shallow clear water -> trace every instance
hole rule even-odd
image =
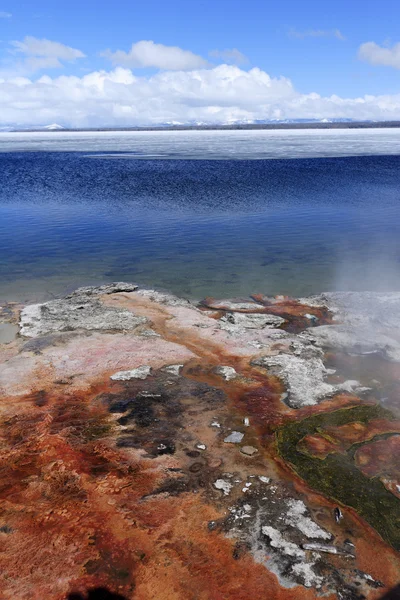
[[[0,245],[0,299],[36,300],[57,295],[82,284],[121,280],[167,289],[190,297],[242,295],[260,291],[273,294],[304,295],[329,290],[400,290],[400,156],[400,136],[398,130],[374,132],[362,130],[324,132],[191,132],[123,134],[37,134],[0,134]],[[139,158],[158,152],[164,159]],[[346,147],[348,155],[363,152],[368,156],[342,156]],[[276,160],[261,159],[263,152]],[[229,147],[233,160],[227,160]],[[32,141],[39,144],[33,152]],[[282,159],[281,155],[298,157]]]

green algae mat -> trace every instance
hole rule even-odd
[[[364,405],[315,415],[298,422],[292,422],[278,429],[276,435],[278,450],[283,459],[292,466],[293,470],[315,490],[340,503],[351,507],[372,526],[377,530],[384,540],[393,546],[396,550],[400,550],[400,500],[385,488],[379,477],[368,478],[355,466],[354,457],[356,450],[365,444],[386,437],[380,435],[368,441],[354,444],[343,454],[330,454],[324,459],[313,457],[298,450],[298,444],[306,435],[318,433],[326,426],[339,426],[355,422],[367,423],[375,418],[393,420],[393,414],[377,405]]]

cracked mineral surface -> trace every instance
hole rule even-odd
[[[34,306],[3,305],[0,316],[0,362],[1,476],[0,485],[0,596],[6,600],[59,600],[103,586],[129,600],[252,600],[259,597],[280,600],[335,598],[342,600],[377,600],[398,583],[400,568],[400,414],[400,294],[328,294],[299,300],[264,296],[219,300],[207,298],[197,305],[167,293],[141,289],[129,282],[78,289],[67,297]]]

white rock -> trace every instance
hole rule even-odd
[[[144,365],[132,370],[120,371],[116,373],[110,377],[111,380],[120,381],[124,381],[132,379],[140,379],[144,380],[150,375],[151,371],[151,367],[147,365]]]
[[[270,483],[271,479],[269,477],[263,476],[259,476],[259,480],[263,483],[267,484]]]
[[[216,368],[215,369],[215,373],[219,375],[225,379],[227,381],[229,381],[237,377],[237,373],[235,369],[233,367],[227,366],[220,366]]]
[[[350,393],[356,392],[357,393],[361,393],[367,391],[368,391],[372,388],[361,386],[360,382],[356,380],[346,380],[346,381],[340,384],[337,385],[338,389],[349,392]]]
[[[171,365],[167,365],[163,367],[162,368],[161,370],[166,372],[170,374],[178,376],[184,365],[182,364],[175,364]]]
[[[286,401],[288,405],[294,408],[316,404],[325,397],[331,395],[335,392],[335,386],[325,382],[325,378],[327,371],[322,361],[322,357],[323,353],[320,349],[309,346],[301,342],[293,344],[291,349],[293,353],[285,353],[275,356],[264,356],[252,362],[253,364],[267,368],[270,373],[274,374],[282,379],[289,393],[289,395]]]
[[[222,479],[218,479],[213,484],[216,489],[223,491],[224,495],[228,496],[233,486],[232,484],[227,481]]]
[[[20,331],[22,336],[31,337],[35,337],[41,334],[41,311],[42,305],[40,304],[26,306],[21,312],[20,317]]]
[[[333,536],[321,528],[309,517],[305,515],[307,508],[301,500],[289,499],[286,503],[288,510],[284,519],[285,523],[296,528],[304,534],[308,538],[314,538],[328,540]]]
[[[253,483],[249,482],[244,485],[246,486],[242,488],[242,492],[245,493],[249,490],[252,484]]]
[[[320,587],[323,581],[322,577],[318,576],[312,569],[314,563],[306,563],[300,562],[292,565],[292,572],[296,575],[302,579],[305,587]]]
[[[244,300],[244,301],[232,299],[220,299],[212,302],[209,306],[216,310],[238,311],[255,310],[259,310],[264,308],[263,305],[250,300],[248,301]]]
[[[285,555],[299,558],[305,558],[305,553],[299,546],[292,542],[285,540],[280,531],[270,526],[262,526],[262,533],[269,538],[271,546],[282,551]]]

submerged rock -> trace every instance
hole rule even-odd
[[[0,323],[0,344],[6,344],[11,342],[15,339],[17,335],[19,330],[18,326],[15,325],[11,323]]]

